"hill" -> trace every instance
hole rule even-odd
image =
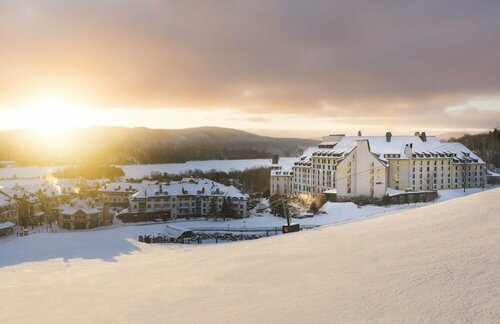
[[[134,164],[185,162],[191,160],[270,158],[274,154],[285,156],[298,155],[307,146],[314,145],[317,141],[305,139],[275,138],[257,135],[239,130],[214,127],[206,127],[182,129],[162,129],[107,127],[95,127],[86,129],[71,129],[66,132],[61,139],[53,139],[45,138],[36,132],[28,130],[20,130],[0,132],[0,160],[14,160],[21,164],[75,164],[95,163]]]
[[[0,267],[0,282],[2,286],[0,322],[121,322],[217,323],[364,322],[498,322],[500,313],[499,274],[500,200],[500,188],[465,197],[364,221],[257,240],[218,245],[187,246],[173,245],[147,245],[110,236],[109,243],[99,251],[90,249],[76,239],[70,242],[82,258],[56,259]],[[117,254],[106,253],[118,246],[122,252]],[[54,244],[63,244],[65,235],[61,234],[62,242],[54,240]]]

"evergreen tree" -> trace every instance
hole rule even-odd
[[[320,198],[319,207],[320,208],[327,202],[329,201],[327,200],[325,195],[323,193]]]
[[[218,207],[217,200],[216,198],[212,198],[210,201],[208,215],[208,217],[213,218],[217,218],[217,217],[219,213]]]
[[[310,206],[309,209],[312,213],[316,214],[319,210],[319,208],[317,206],[316,202],[313,201]]]
[[[236,213],[232,204],[230,198],[225,198],[222,204],[221,213],[224,219],[225,218],[234,218]]]
[[[381,204],[385,206],[385,205],[389,205],[391,203],[391,199],[390,196],[386,195],[384,195],[381,200]]]
[[[283,206],[285,197],[276,193],[276,194],[270,197],[269,200],[270,204],[271,212],[273,215],[281,217],[286,217],[285,213],[284,208]]]

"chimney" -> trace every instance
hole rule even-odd
[[[362,135],[362,133],[360,129],[358,132],[358,137],[361,137]]]
[[[273,155],[272,158],[272,164],[278,164],[279,159],[279,155]]]
[[[390,132],[386,132],[386,142],[391,142],[392,133]]]
[[[415,132],[415,136],[421,137],[420,136],[420,132],[416,131],[418,132]]]
[[[426,133],[424,132],[423,131],[420,135],[421,140],[424,142],[426,142],[427,138],[426,137]]]

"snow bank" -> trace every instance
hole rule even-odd
[[[106,244],[74,238],[71,249],[87,247],[96,254],[73,259],[48,259],[42,262],[14,264],[0,268],[0,284],[2,288],[0,322],[122,322],[217,323],[363,322],[498,322],[500,311],[499,276],[500,188],[473,195],[366,221],[231,244],[194,246],[141,244],[110,235]],[[0,250],[0,260],[6,257],[6,245],[15,254],[30,253],[17,247],[22,240],[12,240],[3,244]],[[98,257],[99,249],[103,249],[106,258]],[[44,248],[66,249],[55,244]],[[60,246],[69,243],[61,235]]]

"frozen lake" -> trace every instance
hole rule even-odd
[[[125,173],[125,177],[130,178],[138,178],[149,175],[153,172],[158,172],[176,174],[195,169],[203,171],[208,171],[213,169],[226,172],[233,170],[244,170],[248,168],[271,166],[271,159],[245,159],[243,160],[219,160],[197,161],[190,161],[183,163],[155,164],[137,165],[119,165]],[[0,168],[0,180],[19,178],[43,178],[47,174],[64,168],[64,166],[51,166],[49,167],[22,167]]]

